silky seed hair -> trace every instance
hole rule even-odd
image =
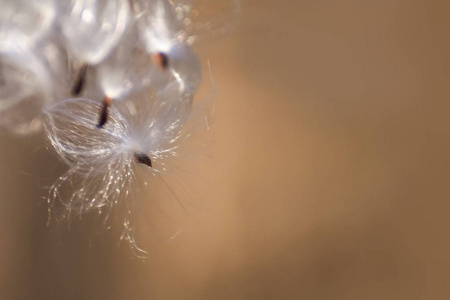
[[[46,109],[45,124],[49,139],[62,160],[70,166],[69,170],[57,180],[51,188],[47,198],[51,214],[57,218],[70,219],[74,216],[79,216],[92,211],[96,211],[105,218],[105,225],[112,216],[123,220],[122,236],[135,249],[142,249],[136,242],[132,218],[133,213],[130,207],[134,207],[136,200],[142,193],[142,187],[147,185],[147,181],[158,180],[164,183],[164,176],[173,176],[170,165],[166,165],[172,158],[179,159],[180,149],[194,136],[200,132],[208,129],[214,98],[210,96],[193,107],[189,104],[179,101],[163,99],[154,96],[149,98],[135,99],[131,102],[122,102],[110,108],[109,121],[102,130],[98,130],[91,114],[100,108],[101,104],[90,99],[68,99],[57,103]]]

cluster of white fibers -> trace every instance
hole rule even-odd
[[[59,204],[63,204],[63,211],[57,213],[65,219],[91,211],[96,211],[105,217],[104,222],[123,224],[123,233],[122,238],[127,240],[137,249],[130,218],[134,200],[146,193],[141,189],[150,181],[170,173],[171,166],[166,163],[172,157],[177,157],[179,150],[191,135],[203,129],[207,130],[214,101],[214,97],[209,97],[194,106],[179,104],[171,98],[141,95],[141,98],[124,101],[110,109],[110,121],[100,131],[96,126],[96,120],[92,118],[101,106],[98,102],[87,99],[67,99],[59,102],[46,109],[45,125],[49,138],[55,149],[71,168],[52,185],[48,199],[50,209],[57,208]],[[116,216],[116,220],[108,220],[112,215]],[[142,161],[143,157],[148,157],[149,161]]]
[[[48,198],[51,213],[61,203],[63,208],[59,215],[66,218],[95,210],[103,216],[105,224],[111,219],[112,211],[118,211],[119,221],[124,227],[122,238],[127,240],[137,249],[130,217],[133,197],[140,185],[159,177],[169,169],[168,161],[170,157],[180,160],[178,149],[198,128],[206,128],[214,99],[210,97],[194,106],[194,98],[202,80],[200,61],[192,47],[195,42],[228,30],[235,20],[239,7],[238,0],[221,1],[220,5],[211,0],[0,0],[0,127],[19,134],[30,134],[44,128],[50,141],[57,153],[70,168],[51,188]],[[212,3],[220,9],[207,9]]]
[[[20,134],[34,133],[42,129],[42,108],[62,99],[83,96],[101,102],[108,98],[108,103],[128,99],[149,89],[158,90],[164,89],[169,83],[176,84],[187,93],[194,94],[200,83],[200,64],[195,53],[191,48],[194,43],[211,36],[218,36],[233,25],[239,10],[239,0],[227,0],[218,2],[213,0],[41,0],[37,1],[23,0],[0,0],[0,128]]]

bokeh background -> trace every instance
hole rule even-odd
[[[42,136],[24,139],[2,133],[0,163],[0,299],[415,299],[449,299],[449,239],[450,119],[450,88],[449,5],[447,1],[273,0],[242,0],[242,17],[233,32],[210,42],[208,54],[219,93],[209,155],[202,176],[208,178],[209,188],[197,192],[203,196],[187,209],[166,210],[163,216],[154,219],[143,241],[150,253],[146,261],[134,257],[123,243],[118,246],[114,236],[93,234],[93,222],[87,217],[70,228],[53,224],[46,228],[47,214],[43,186],[50,184],[64,168],[45,147]],[[158,236],[152,233],[154,228],[162,228]]]

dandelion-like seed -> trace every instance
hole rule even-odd
[[[81,65],[79,69],[73,85],[72,92],[72,96],[78,96],[83,90],[89,65],[94,66],[102,62],[113,50],[119,43],[125,31],[129,21],[130,15],[130,3],[126,0],[76,0],[72,1],[61,1],[59,4],[59,11],[60,15],[58,19],[66,46],[76,59],[80,61]]]
[[[69,99],[56,103],[45,110],[45,124],[49,139],[57,153],[71,167],[51,188],[48,200],[52,210],[57,208],[58,203],[62,204],[63,212],[60,216],[68,218],[95,210],[105,216],[105,224],[112,215],[118,216],[112,210],[117,209],[123,212],[120,223],[124,224],[122,238],[128,240],[135,249],[140,249],[136,243],[130,218],[132,203],[145,181],[157,176],[163,176],[167,170],[166,159],[178,156],[178,150],[195,131],[207,128],[213,102],[213,98],[208,98],[192,108],[190,103],[182,99],[151,97],[143,96],[143,98],[121,103],[110,108],[110,120],[100,131],[91,115],[101,107],[99,102],[87,99]]]

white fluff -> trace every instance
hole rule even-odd
[[[62,215],[65,218],[95,210],[105,216],[105,223],[112,214],[117,217],[117,211],[121,213],[123,232],[122,238],[128,240],[135,248],[139,249],[135,241],[130,217],[131,213],[129,201],[136,199],[136,193],[142,192],[138,187],[148,180],[162,175],[171,168],[166,163],[169,157],[177,157],[179,148],[197,129],[207,129],[213,102],[212,97],[191,108],[191,104],[182,99],[154,96],[121,103],[111,108],[109,121],[101,131],[96,126],[96,113],[101,107],[97,101],[86,99],[69,99],[56,103],[45,110],[46,115],[45,122],[48,137],[58,154],[71,167],[51,188],[48,200],[51,208],[56,208],[58,203],[62,203],[64,208]],[[145,153],[152,161],[153,167],[138,163],[134,157],[134,153]]]
[[[125,31],[130,17],[130,9],[128,0],[74,0],[70,1],[60,1],[59,18],[60,26],[68,49],[81,61],[93,65],[100,63],[117,46]]]
[[[68,171],[56,180],[48,195],[49,208],[53,214],[67,218],[93,211],[104,217],[106,228],[118,222],[123,229],[121,238],[127,240],[138,250],[131,215],[139,194],[145,191],[147,184],[155,184],[155,191],[183,188],[183,182],[175,179],[174,186],[167,184],[166,178],[172,169],[185,171],[183,179],[187,178],[190,171],[179,167],[185,159],[178,150],[200,130],[207,128],[214,101],[213,95],[193,107],[193,100],[202,81],[201,64],[191,44],[207,35],[213,35],[233,22],[237,0],[222,1],[221,9],[202,14],[208,3],[198,0],[0,0],[0,127],[16,133],[25,134],[38,131],[44,126],[48,137],[57,154],[68,166]],[[87,98],[70,98],[81,93]],[[138,210],[142,210],[143,203],[139,201]]]

